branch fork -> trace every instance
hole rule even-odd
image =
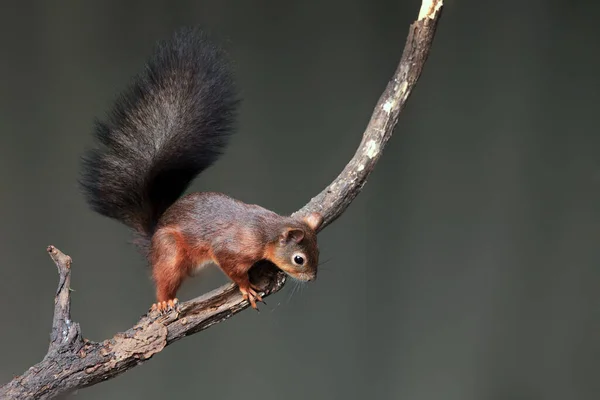
[[[250,306],[234,284],[226,285],[189,301],[180,303],[176,309],[163,315],[156,312],[147,313],[130,329],[102,342],[93,342],[83,338],[79,324],[72,320],[70,312],[70,296],[71,258],[53,246],[48,246],[47,250],[57,267],[59,276],[49,349],[43,360],[0,388],[0,399],[49,399],[110,379],[142,363],[174,342],[225,320]],[[396,126],[399,114],[402,110],[421,73],[430,50],[443,5],[443,0],[423,0],[418,19],[410,27],[404,50],[399,64],[392,78],[377,103],[357,151],[340,174],[327,187],[293,215],[304,216],[312,212],[318,212],[325,218],[320,230],[334,221],[343,213],[362,189],[380,157]],[[269,262],[261,262],[250,270],[251,280],[261,291],[261,296],[266,297],[284,287],[286,275]]]

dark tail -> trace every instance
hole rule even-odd
[[[205,34],[196,28],[188,28],[178,32],[168,40],[158,44],[144,70],[120,96],[104,121],[96,121],[95,136],[99,146],[84,156],[81,183],[88,203],[98,213],[120,221],[134,229],[147,241],[153,233],[158,220],[167,208],[178,199],[196,176],[216,160],[226,145],[232,129],[238,101],[232,75],[226,62],[224,52],[209,41]]]

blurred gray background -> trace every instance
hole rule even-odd
[[[343,216],[319,236],[323,265],[318,281],[296,289],[293,284],[267,300],[260,313],[249,311],[173,345],[150,361],[113,380],[79,391],[76,398],[91,399],[513,399],[597,399],[600,394],[600,247],[600,168],[597,106],[600,102],[598,2],[572,1],[448,1],[428,63],[380,163],[362,193]],[[0,260],[0,296],[3,312],[0,333],[0,382],[8,381],[42,358],[47,348],[57,274],[44,248],[52,243],[73,257],[73,314],[88,339],[102,340],[130,327],[153,301],[153,283],[124,226],[90,212],[77,188],[79,156],[91,143],[92,120],[106,111],[118,93],[141,67],[153,44],[180,26],[199,23],[218,36],[236,63],[236,74],[244,98],[238,131],[227,154],[192,185],[194,190],[214,190],[288,214],[299,208],[334,178],[354,152],[377,98],[397,65],[410,23],[418,13],[420,1],[142,1],[4,2],[0,16]],[[185,284],[179,298],[188,299],[227,281],[216,268]]]

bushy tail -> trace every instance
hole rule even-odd
[[[118,220],[138,231],[142,237],[148,238],[153,234],[157,221],[166,209],[179,198],[194,178],[216,160],[227,143],[232,128],[238,101],[233,79],[222,50],[209,41],[205,34],[196,28],[187,28],[176,33],[169,40],[159,43],[142,73],[137,76],[127,90],[120,95],[105,121],[96,121],[95,134],[99,146],[84,156],[81,184],[88,202],[93,209],[101,214]]]

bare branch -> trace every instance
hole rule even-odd
[[[59,283],[55,298],[55,307],[52,328],[51,339],[49,347],[49,352],[57,352],[62,348],[67,347],[72,345],[77,346],[81,341],[81,337],[79,324],[72,322],[70,312],[70,290],[71,258],[53,246],[48,246],[47,250],[57,267],[59,275]]]
[[[101,382],[121,374],[147,360],[171,343],[221,322],[248,307],[248,302],[242,299],[240,292],[234,284],[229,284],[189,301],[182,303],[178,310],[164,315],[146,314],[130,329],[102,342],[94,342],[84,339],[78,334],[75,340],[66,340],[70,335],[59,334],[59,344],[50,349],[42,361],[29,369],[22,375],[0,388],[0,399],[47,399]],[[266,296],[281,289],[285,282],[285,274],[269,263],[266,262],[251,269],[251,279],[262,291]],[[64,282],[62,273],[71,269],[61,261],[59,267],[60,275],[58,292],[63,294]],[[52,246],[48,246],[62,260],[69,260],[66,264],[70,265],[70,258]],[[54,320],[61,319],[65,308],[57,308],[59,317]],[[70,326],[77,326],[70,321]]]
[[[178,310],[162,316],[154,314],[146,314],[130,329],[102,342],[90,342],[81,336],[79,325],[70,319],[70,287],[71,259],[53,246],[49,246],[48,251],[58,267],[59,281],[56,297],[51,340],[48,352],[42,361],[0,388],[0,399],[48,399],[110,379],[144,362],[173,342],[200,331],[225,320],[249,306],[235,286],[231,284],[181,304]],[[419,77],[429,53],[442,8],[442,0],[424,0],[417,21],[411,25],[400,63],[377,104],[356,153],[337,178],[326,188],[294,215],[304,215],[314,211],[321,213],[325,219],[321,230],[340,216],[362,189],[369,175],[374,168],[397,123],[398,117]],[[285,283],[285,274],[265,261],[251,270],[251,281],[262,289],[263,297],[279,291]]]
[[[321,230],[340,216],[360,192],[365,184],[367,179],[381,156],[384,148],[390,138],[397,123],[398,117],[420,76],[431,47],[443,4],[443,0],[424,0],[422,6],[418,20],[410,26],[409,32],[400,62],[392,78],[378,101],[360,144],[354,156],[335,180],[294,215],[303,215],[313,212],[319,212],[325,217]]]

